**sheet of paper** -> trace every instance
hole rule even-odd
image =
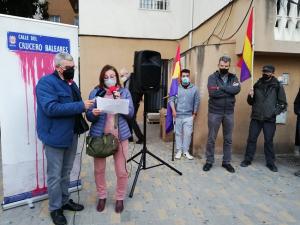
[[[97,102],[97,108],[101,110],[103,112],[110,113],[114,113],[114,114],[118,113],[127,115],[129,112],[129,100],[127,99],[111,99],[100,97],[98,97],[96,98]]]

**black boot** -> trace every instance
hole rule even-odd
[[[203,167],[203,171],[207,172],[208,171],[212,168],[212,164],[210,163],[205,163],[205,165]]]
[[[268,170],[271,170],[273,172],[278,172],[278,169],[274,163],[270,164],[266,164],[266,167],[270,169]]]
[[[226,169],[227,171],[231,173],[235,173],[235,170],[230,163],[222,163],[222,167]]]
[[[71,199],[66,203],[66,204],[62,206],[63,211],[64,210],[77,211],[82,211],[84,208],[84,206],[80,204],[76,203]]]
[[[249,167],[247,166],[251,165],[251,161],[247,160],[243,160],[240,165],[242,167]]]
[[[67,225],[67,221],[64,215],[63,216],[63,211],[62,209],[58,209],[56,210],[50,212],[50,213],[52,220],[55,225]]]

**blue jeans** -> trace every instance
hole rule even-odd
[[[47,162],[47,179],[49,202],[49,211],[53,211],[59,209],[68,202],[69,198],[69,194],[68,190],[70,181],[70,173],[72,169],[76,154],[77,150],[78,136],[74,135],[72,144],[68,149],[62,148],[54,148],[45,144],[45,151]]]
[[[190,117],[184,118],[176,118],[175,123],[176,144],[176,146],[177,151],[183,151],[183,153],[187,153],[189,151],[191,140],[192,135],[193,131],[193,118],[191,115]]]

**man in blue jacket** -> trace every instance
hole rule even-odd
[[[232,135],[234,123],[234,117],[235,95],[240,92],[240,84],[237,78],[234,74],[228,72],[230,65],[231,61],[230,57],[226,56],[222,56],[219,60],[219,70],[209,76],[207,85],[209,94],[209,101],[208,105],[209,110],[208,115],[208,138],[206,148],[206,162],[202,169],[205,171],[209,171],[213,165],[214,161],[215,141],[221,124],[222,124],[224,141],[223,142],[223,159],[222,166],[230,173],[236,172],[230,163],[231,159]]]
[[[76,154],[77,148],[78,135],[82,132],[80,120],[81,114],[87,110],[93,104],[92,100],[82,101],[78,87],[73,80],[75,68],[72,55],[66,53],[59,53],[55,55],[55,70],[52,74],[42,77],[39,81],[36,87],[37,105],[37,130],[38,136],[45,146],[45,151],[47,162],[47,180],[49,200],[49,210],[53,223],[59,225],[67,224],[67,220],[63,214],[63,210],[80,211],[84,209],[83,205],[77,204],[71,199],[69,199],[69,195],[68,188],[70,180],[70,174]]]

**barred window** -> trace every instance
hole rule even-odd
[[[276,21],[274,25],[274,32],[275,40],[292,41],[300,41],[300,34],[299,27],[300,19],[299,15],[300,9],[300,0],[277,0],[276,5]]]
[[[77,15],[75,16],[74,17],[74,25],[79,26],[79,16]]]
[[[169,1],[167,0],[140,0],[140,9],[156,10],[165,11],[169,10]]]
[[[60,16],[56,15],[50,15],[48,20],[54,22],[60,23],[60,18],[61,20]]]

